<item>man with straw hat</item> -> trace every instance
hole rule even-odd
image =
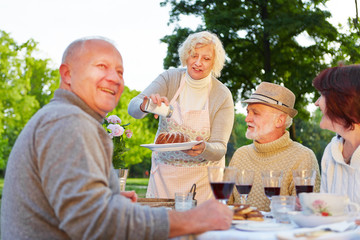
[[[246,137],[253,140],[252,144],[240,147],[234,154],[229,165],[241,169],[254,170],[254,179],[251,191],[248,196],[246,203],[263,211],[269,211],[270,200],[265,196],[261,173],[266,170],[283,171],[281,185],[280,195],[296,195],[295,187],[293,182],[292,171],[296,169],[305,169],[310,170],[315,169],[317,173],[314,189],[318,193],[320,186],[320,179],[318,163],[313,151],[297,142],[290,139],[289,133],[286,129],[292,124],[292,119],[297,115],[297,111],[294,107],[295,101],[295,96],[288,88],[275,84],[266,82],[262,82],[251,96],[251,97],[243,102],[247,103],[247,116],[245,119],[247,126]],[[236,191],[234,191],[228,203],[240,203],[240,194]]]

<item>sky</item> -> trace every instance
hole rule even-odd
[[[60,65],[62,54],[65,49],[73,40],[87,36],[104,36],[114,41],[123,57],[125,86],[141,91],[147,86],[163,71],[163,60],[166,55],[167,45],[160,42],[161,38],[172,33],[174,25],[168,26],[170,7],[160,7],[161,0],[61,0],[0,0],[0,29],[8,33],[19,44],[25,42],[31,38],[38,42],[38,58],[51,58],[51,67],[56,68]],[[355,18],[355,0],[328,0],[327,8],[333,16],[330,22],[334,24],[341,23],[345,24],[347,17]],[[193,17],[183,17],[180,25],[195,29],[200,20]]]

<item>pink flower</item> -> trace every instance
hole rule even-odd
[[[320,200],[315,200],[312,204],[314,208],[322,208],[323,206],[324,205],[325,205],[324,201]]]
[[[125,130],[130,123],[125,124],[121,125],[121,119],[116,115],[110,115],[104,119],[103,126],[103,127],[109,135],[111,138],[113,142],[113,155],[112,162],[115,169],[124,168],[125,166],[124,153],[125,153],[130,150],[130,149],[126,147],[124,133],[126,133],[126,138],[131,138],[132,134],[131,130]]]
[[[106,120],[110,123],[117,123],[121,124],[121,120],[118,116],[114,115],[110,115]]]
[[[109,134],[111,137],[117,136],[121,136],[124,132],[124,128],[121,126],[117,124],[110,124],[106,127],[111,131]]]
[[[315,209],[314,210],[316,214],[317,215],[326,216],[330,216],[332,215],[327,208],[327,203],[322,200],[315,200],[312,204],[312,205]]]
[[[133,133],[132,132],[131,130],[127,130],[125,131],[127,138],[131,138]]]

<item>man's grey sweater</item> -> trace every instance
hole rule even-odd
[[[150,208],[131,203],[130,200],[120,195],[118,182],[112,167],[112,141],[101,125],[102,117],[93,110],[74,94],[65,90],[57,89],[51,102],[38,111],[30,120],[20,134],[13,148],[8,161],[2,198],[1,215],[1,235],[3,240],[14,239],[167,239],[169,231],[168,215],[165,208]]]

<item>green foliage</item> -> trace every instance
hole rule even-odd
[[[143,159],[143,161],[137,164],[131,165],[129,168],[129,176],[132,177],[139,177],[148,178],[149,176],[150,171],[151,167],[151,151],[147,157]]]
[[[348,25],[350,29],[350,31],[345,31],[345,33],[341,33],[338,38],[339,45],[339,49],[337,54],[333,59],[332,65],[345,64],[354,64],[359,63],[360,59],[360,33],[357,25],[354,25],[354,23],[349,17],[348,21]],[[343,30],[343,26],[340,25],[338,29]]]
[[[149,179],[147,178],[127,178],[126,184],[127,183],[129,185],[147,186],[148,184]],[[1,186],[1,180],[0,182],[0,188]]]
[[[115,169],[120,169],[125,167],[125,163],[123,160],[123,155],[129,150],[131,149],[127,148],[126,149],[124,138],[124,134],[118,137],[113,137],[113,144],[114,148],[113,153],[113,165]]]
[[[236,113],[235,116],[234,124],[230,138],[230,139],[227,146],[226,160],[227,164],[231,159],[236,150],[240,147],[244,145],[252,144],[252,140],[246,139],[245,134],[247,129],[247,125],[245,121],[246,116],[240,113]]]
[[[22,44],[18,44],[15,40],[11,38],[9,34],[0,30],[0,171],[4,170],[12,147],[15,142],[17,137],[27,122],[35,112],[52,98],[53,90],[58,86],[59,78],[58,71],[48,68],[49,59],[37,59],[32,56],[36,51],[36,47],[37,43],[31,39]]]
[[[113,161],[113,165],[115,169],[125,168],[125,164],[123,160],[122,159],[122,155],[126,153],[126,152],[131,149],[125,147],[124,135],[119,136],[121,137],[113,137],[114,150]]]

